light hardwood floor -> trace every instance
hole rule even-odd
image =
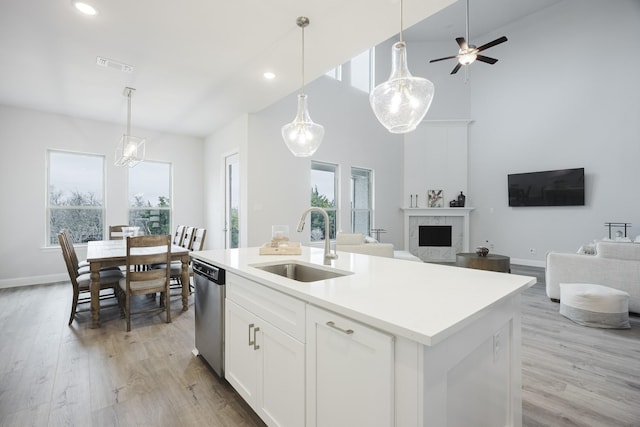
[[[172,303],[173,323],[166,324],[162,313],[136,316],[132,319],[132,331],[127,334],[117,308],[103,309],[101,329],[90,329],[89,313],[82,313],[71,326],[67,326],[71,290],[69,283],[0,290],[0,426],[200,426],[260,426],[264,425],[227,383],[217,378],[201,359],[191,354],[194,345],[192,296],[189,311],[182,313],[180,298],[174,297]],[[523,294],[523,425],[527,427],[602,426],[640,426],[640,317],[632,317],[632,329],[619,331],[589,328],[576,325],[558,314],[558,304],[548,301],[541,283]],[[543,280],[543,269],[514,269],[514,273],[536,275]],[[152,303],[144,296],[137,302],[142,305]]]

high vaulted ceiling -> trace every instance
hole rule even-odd
[[[80,14],[69,0],[4,1],[0,7],[0,103],[123,124],[126,119],[126,100],[122,91],[127,86],[137,89],[132,101],[132,123],[136,127],[203,137],[243,112],[257,112],[300,87],[301,33],[295,22],[299,15],[309,16],[311,23],[305,30],[305,77],[308,82],[364,50],[398,34],[400,0],[266,0],[192,0],[170,1],[140,0],[85,0],[98,8],[99,14],[91,17]],[[471,5],[472,34],[480,34],[561,0],[472,0]],[[450,40],[464,34],[465,2],[461,1],[405,33],[406,40]],[[404,0],[404,27],[408,28],[450,5],[454,0]],[[133,72],[97,65],[97,56],[132,66]],[[267,82],[262,75],[271,70],[277,77]]]

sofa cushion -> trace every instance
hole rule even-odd
[[[338,233],[336,237],[336,245],[357,245],[365,243],[365,238],[363,234],[359,233]]]
[[[630,327],[628,312],[629,293],[623,291],[595,284],[579,283],[561,283],[560,310],[560,314],[579,324],[592,327],[625,329]]]
[[[597,256],[605,258],[612,258],[616,259],[640,261],[640,244],[633,243],[609,242],[598,242],[596,248]]]

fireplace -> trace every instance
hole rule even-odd
[[[405,250],[427,262],[456,262],[456,253],[469,252],[469,214],[475,208],[461,207],[459,208],[404,208],[405,218]],[[426,227],[429,233],[423,235],[422,227]]]
[[[418,246],[423,247],[452,247],[452,225],[420,225],[418,228]]]

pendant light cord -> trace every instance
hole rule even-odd
[[[131,120],[131,90],[129,90],[127,96],[128,100],[128,104],[127,123],[127,136],[130,136],[131,134],[130,128]]]
[[[302,54],[301,75],[302,84],[301,89],[301,94],[305,95],[304,94],[304,89],[305,83],[304,76],[305,68],[304,70],[305,54],[305,48],[304,50],[305,44],[304,31],[305,25],[301,25],[302,33]]]
[[[399,32],[400,37],[400,41],[402,44],[403,40],[403,0],[400,0],[400,34]]]

